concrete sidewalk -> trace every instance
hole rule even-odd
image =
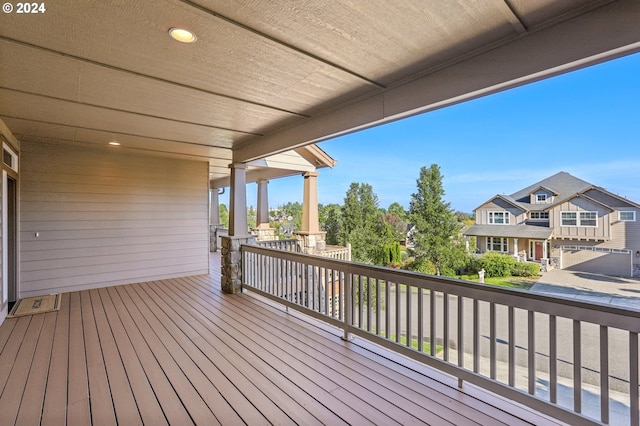
[[[640,310],[640,279],[616,277],[582,272],[555,269],[545,273],[530,290],[532,292],[576,299],[591,302],[614,305],[629,309]]]

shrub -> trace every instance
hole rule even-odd
[[[485,277],[502,277],[511,276],[517,262],[516,259],[509,255],[497,253],[487,253],[479,259],[479,266],[485,270]]]
[[[529,277],[536,276],[540,275],[540,265],[536,263],[526,262],[518,262],[511,271],[511,275],[516,276],[525,277]]]

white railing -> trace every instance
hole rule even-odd
[[[266,240],[256,241],[255,244],[261,247],[274,249],[283,251],[294,252],[300,252],[300,248],[297,239],[285,239],[283,240]]]
[[[320,254],[320,256],[328,258],[347,261],[351,261],[351,245],[349,244],[346,246],[337,246],[327,245],[325,250]]]
[[[312,256],[243,245],[243,287],[342,328],[346,340],[352,334],[379,344],[457,377],[461,386],[467,381],[572,424],[591,424],[610,423],[611,417],[621,412],[626,424],[639,425],[639,383],[638,334],[640,330],[640,312],[462,281]]]

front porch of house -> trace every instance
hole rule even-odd
[[[340,338],[339,330],[249,293],[228,296],[220,291],[220,255],[211,253],[211,274],[68,293],[64,293],[61,311],[6,320],[0,329],[0,407],[3,424],[268,424],[386,424],[401,423],[452,424],[559,424],[547,417],[467,383],[459,390],[456,379],[358,338],[348,343]]]

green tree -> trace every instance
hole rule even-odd
[[[257,225],[257,213],[254,207],[253,206],[249,206],[247,210],[247,220],[248,228],[251,229],[255,228]]]
[[[442,183],[442,177],[439,166],[433,164],[428,168],[422,166],[417,183],[417,192],[412,195],[410,204],[409,215],[411,223],[415,225],[417,231],[414,237],[414,247],[413,251],[417,265],[428,263],[434,264],[436,274],[446,273],[452,275],[455,269],[461,266],[464,262],[464,244],[460,244],[461,240],[459,234],[460,226],[448,202],[443,199],[445,193]]]
[[[228,228],[229,224],[229,212],[226,205],[224,204],[220,204],[219,207],[219,219],[221,224],[226,228]]]
[[[380,223],[379,219],[378,204],[378,198],[371,185],[364,183],[357,183],[353,182],[347,191],[344,199],[344,203],[341,209],[342,225],[339,231],[339,241],[341,245],[345,245],[349,243],[352,245],[352,259],[359,262],[372,263],[379,257],[380,236],[378,227]]]
[[[402,221],[407,223],[408,215],[403,206],[396,202],[395,202],[391,204],[387,210],[387,213],[396,216]]]
[[[319,218],[321,229],[326,233],[325,240],[328,245],[339,245],[339,234],[341,226],[341,207],[337,204],[329,204],[325,206],[321,204],[319,206]]]

